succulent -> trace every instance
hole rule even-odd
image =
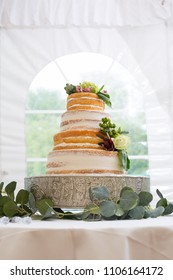
[[[71,94],[76,92],[76,86],[75,86],[71,84],[67,83],[65,87],[64,88],[67,94],[70,95],[71,95]]]

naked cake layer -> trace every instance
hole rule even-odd
[[[46,174],[123,174],[124,172],[123,168],[121,165],[117,152],[107,151],[103,150],[81,149],[78,150],[73,149],[69,150],[55,150],[49,153],[48,158],[46,169],[47,170]]]
[[[67,99],[67,111],[72,110],[84,110],[103,111],[105,107],[105,104],[103,100],[99,98],[97,94],[93,93],[84,92],[80,92],[78,93],[74,93],[68,96]]]

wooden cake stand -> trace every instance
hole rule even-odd
[[[137,192],[150,190],[150,182],[149,177],[122,175],[102,176],[96,175],[90,176],[92,175],[65,175],[67,176],[61,175],[42,176],[26,177],[24,180],[25,185],[25,189],[26,189],[32,192],[37,200],[44,198],[51,198],[54,203],[54,207],[63,208],[83,208],[90,202],[89,195],[89,188],[94,187],[105,186],[109,191],[112,198],[118,199],[121,189],[126,186],[133,188]]]

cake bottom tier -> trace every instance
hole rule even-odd
[[[54,150],[49,153],[46,168],[46,175],[57,174],[108,174],[106,175],[113,174],[123,174],[124,171],[122,166],[117,152],[107,151],[102,150],[82,149],[76,149],[72,150]]]
[[[33,193],[36,199],[39,200],[46,197],[53,199],[54,207],[61,208],[73,208],[77,209],[79,208],[83,208],[90,203],[89,194],[89,188],[95,187],[104,186],[108,189],[112,198],[118,199],[120,194],[121,189],[126,186],[133,188],[137,193],[141,191],[150,191],[150,182],[149,177],[122,175],[103,176],[99,175],[88,176],[84,175],[77,176],[73,175],[74,176],[68,175],[64,176],[60,175],[50,176],[41,176],[29,177],[25,178],[25,188]]]

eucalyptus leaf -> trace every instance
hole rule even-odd
[[[79,219],[81,215],[68,211],[66,212],[65,213],[63,217],[63,219],[74,220],[78,220]]]
[[[25,211],[24,214],[31,215],[33,214],[32,210],[26,205],[23,205],[23,210]]]
[[[43,216],[42,214],[42,219],[44,219],[53,218],[54,216],[52,212],[52,208],[48,208],[46,212],[45,212]]]
[[[3,207],[4,206],[0,206],[0,217],[3,217],[4,216]]]
[[[8,196],[3,196],[1,197],[0,198],[0,206],[3,206],[6,202],[11,201],[12,201],[10,197]]]
[[[107,200],[109,197],[109,193],[106,187],[102,186],[98,187],[93,187],[89,189],[89,194],[91,201],[100,200],[98,201]]]
[[[139,201],[138,205],[145,206],[146,206],[153,200],[153,196],[150,192],[142,191],[138,194],[139,198]]]
[[[4,183],[5,182],[1,182],[0,185],[0,196],[1,194],[3,189]]]
[[[157,189],[156,192],[157,194],[161,199],[164,198],[161,192]]]
[[[136,206],[136,207],[129,211],[128,215],[133,219],[142,219],[143,218],[145,214],[145,210],[143,206]]]
[[[21,204],[23,207],[23,205],[28,203],[29,199],[29,192],[27,190],[21,189],[17,194],[16,198],[16,202],[17,204]]]
[[[173,204],[171,203],[169,203],[165,208],[165,209],[162,215],[168,215],[173,213]]]
[[[53,203],[51,199],[47,198],[40,200],[36,203],[36,205],[37,207],[42,216],[46,215],[47,211],[49,212],[49,208],[51,211],[55,211],[53,209]]]
[[[29,192],[29,206],[31,209],[33,213],[33,214],[37,212],[36,201],[36,200],[32,192]]]
[[[105,217],[110,217],[114,215],[116,211],[116,204],[112,201],[102,201],[100,204],[100,214]]]
[[[165,210],[163,206],[160,206],[156,208],[151,210],[148,210],[147,213],[149,216],[149,217],[154,218],[156,218],[160,216],[164,213],[164,209]]]
[[[126,186],[122,188],[120,192],[120,198],[122,196],[123,192],[127,190],[131,191],[135,191],[130,187]]]
[[[83,214],[82,212],[81,219],[83,220],[87,219],[90,215],[91,213],[90,214],[89,209],[87,212],[84,208]]]
[[[116,208],[115,215],[118,217],[123,216],[125,213],[123,209],[121,208],[119,204],[116,204]]]
[[[14,200],[14,192],[16,188],[17,182],[15,181],[10,182],[5,188],[5,191],[8,196]]]
[[[139,200],[138,196],[135,192],[130,190],[127,190],[123,192],[120,198],[119,203],[120,207],[124,210],[127,211],[125,210],[130,210],[137,206]]]
[[[91,214],[95,215],[99,215],[100,214],[100,210],[98,206],[99,205],[97,205],[93,203],[92,203],[90,204],[89,204],[85,207],[83,212],[81,216],[82,219],[84,220],[90,216]]]
[[[162,198],[156,203],[156,207],[163,206],[165,208],[168,204],[168,202],[166,198]]]
[[[20,210],[14,201],[10,200],[11,201],[8,201],[4,204],[3,209],[4,214],[8,217],[10,218],[20,213]]]
[[[24,214],[28,216],[29,215],[30,217],[33,213],[31,209],[31,207],[30,209],[27,205],[23,205],[23,210],[26,212]]]

